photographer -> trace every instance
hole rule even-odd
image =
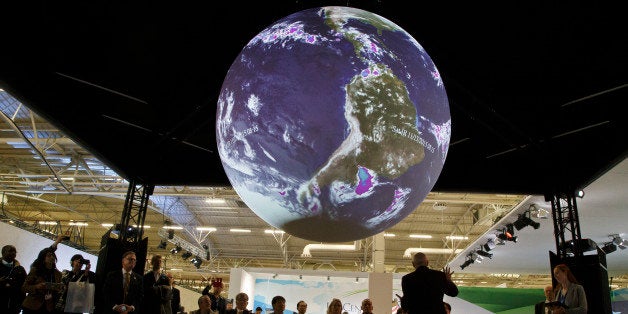
[[[96,274],[90,270],[91,266],[90,261],[83,258],[82,254],[75,254],[71,259],[70,263],[71,267],[71,270],[64,270],[63,273],[62,282],[65,286],[64,292],[62,296],[57,303],[56,307],[58,311],[63,312],[65,305],[67,297],[68,285],[71,282],[87,282],[96,284]],[[85,267],[83,270],[83,265]]]

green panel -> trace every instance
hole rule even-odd
[[[527,289],[505,288],[462,287],[459,287],[459,294],[457,297],[482,307],[492,312],[499,313],[529,313],[529,305],[534,311],[534,304],[545,300],[543,289]],[[506,312],[504,311],[519,309],[526,309],[527,312]]]
[[[496,312],[494,313],[497,314],[527,314],[534,313],[535,308],[534,305],[531,305],[523,307],[517,308],[516,308],[504,311]]]

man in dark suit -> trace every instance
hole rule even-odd
[[[451,279],[452,271],[447,267],[442,271],[432,270],[428,268],[429,261],[427,257],[424,253],[419,252],[414,255],[412,263],[415,268],[414,272],[407,274],[402,277],[402,286],[403,296],[401,300],[401,307],[409,314],[425,313],[426,314],[444,314],[443,298],[444,294],[453,297],[458,296],[458,289]]]
[[[162,261],[162,257],[159,255],[154,255],[151,259],[152,270],[146,273],[143,277],[143,292],[144,294],[142,302],[142,313],[149,314],[160,313],[161,307],[166,307],[171,310],[172,291],[169,278],[161,271]]]
[[[125,314],[139,311],[143,296],[142,276],[132,271],[137,261],[136,255],[133,251],[128,251],[122,255],[122,270],[115,270],[108,273],[103,286],[104,304],[104,309],[103,313],[120,313]]]
[[[167,276],[171,285],[172,289],[172,301],[171,299],[172,314],[175,314],[182,310],[179,308],[181,307],[180,300],[180,291],[175,286],[175,282],[173,277],[171,273],[167,273],[166,277]]]
[[[246,309],[249,299],[247,294],[243,292],[236,294],[235,301],[235,307],[234,309],[230,309],[225,311],[225,314],[251,314],[250,310]]]

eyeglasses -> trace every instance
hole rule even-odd
[[[137,259],[133,258],[126,258],[127,260],[132,261],[137,261]]]

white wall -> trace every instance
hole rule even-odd
[[[176,288],[180,290],[180,294],[181,304],[185,309],[185,312],[189,312],[193,310],[197,310],[198,308],[198,300],[201,295],[201,294],[197,292],[180,286],[176,286]]]
[[[54,241],[14,226],[10,223],[0,222],[0,247],[7,245],[14,245],[17,251],[17,255],[16,259],[22,264],[28,273],[30,266],[41,250],[51,245]],[[56,253],[57,257],[57,267],[59,270],[70,269],[70,259],[75,254],[80,254],[86,259],[90,260],[94,273],[97,263],[98,256],[84,252],[61,243],[58,245]]]

